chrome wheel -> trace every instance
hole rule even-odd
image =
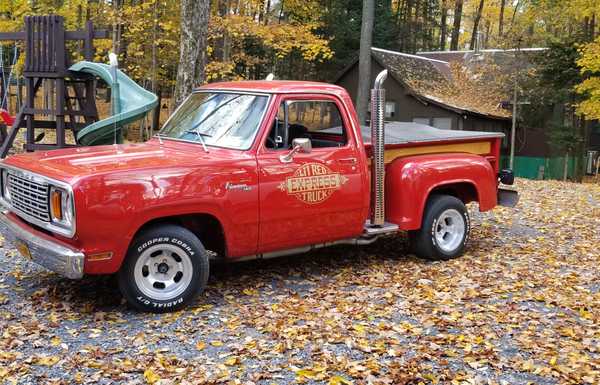
[[[191,282],[193,274],[193,268],[191,259],[183,249],[177,246],[168,244],[158,244],[147,249],[140,255],[135,264],[134,271],[135,282],[138,289],[145,295],[155,300],[166,301],[175,298],[183,293],[187,289]]]
[[[457,249],[462,243],[466,231],[465,220],[462,214],[455,209],[448,209],[441,213],[436,223],[434,231],[436,242],[439,248],[445,252],[450,253]]]

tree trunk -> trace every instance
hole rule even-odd
[[[460,29],[462,13],[463,5],[463,0],[456,0],[455,5],[454,14],[454,18],[450,50],[458,50],[458,46],[460,33]]]
[[[506,2],[506,0],[501,0],[500,12],[499,17],[499,22],[498,27],[499,37],[502,37],[503,33],[504,21],[504,14]]]
[[[360,124],[366,123],[371,76],[371,53],[374,18],[375,0],[363,0],[362,21],[359,60],[359,70],[358,89],[356,105]]]
[[[405,52],[405,51],[410,49],[410,44],[409,40],[412,35],[412,16],[413,6],[414,0],[406,0],[406,7],[402,17],[402,27],[401,32],[399,35],[399,47],[401,52]]]
[[[477,41],[478,37],[478,33],[479,23],[481,18],[482,12],[484,5],[484,0],[480,0],[480,1],[474,21],[473,28],[472,37],[471,35],[470,49],[474,51]]]
[[[269,14],[271,10],[271,0],[266,0],[265,6],[264,19],[264,25],[268,25],[268,22]]]
[[[487,49],[489,41],[489,38],[491,34],[491,23],[489,19],[486,19],[486,27],[485,39],[484,39],[482,47],[479,48],[486,49]]]
[[[411,53],[416,53],[417,49],[417,39],[421,34],[421,25],[419,20],[420,4],[420,0],[416,0],[415,8],[414,13],[414,18],[412,21],[413,26],[411,47]]]
[[[112,27],[112,52],[119,56],[121,45],[121,26],[120,22],[121,14],[121,1],[117,0],[113,1],[114,19]]]
[[[511,20],[511,29],[513,26],[515,21],[516,15],[520,6],[521,0],[517,0],[517,4],[516,2],[513,12],[513,14]],[[570,22],[569,25],[570,26],[571,26]]]
[[[280,10],[278,20],[278,24],[282,24],[281,23],[283,19],[284,14],[284,10],[285,0],[282,0],[280,4]]]
[[[441,20],[440,31],[440,39],[439,48],[442,52],[446,49],[447,31],[447,21],[448,7],[447,0],[442,0]]]
[[[181,19],[180,23],[181,27],[180,54],[175,91],[174,103],[177,107],[192,91],[194,87],[204,82],[205,72],[208,24],[210,8],[210,0],[181,0]]]
[[[151,79],[151,84],[152,92],[157,93],[157,45],[158,23],[158,0],[155,0],[153,6],[153,19],[152,40],[153,38],[152,45],[152,63],[151,72],[152,70]],[[159,111],[161,106],[158,106]]]

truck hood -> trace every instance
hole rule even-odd
[[[200,145],[166,141],[162,144],[155,140],[141,144],[114,145],[91,147],[83,147],[21,154],[9,157],[2,163],[55,179],[71,183],[82,177],[92,175],[149,169],[156,170],[175,167],[200,165],[204,165],[225,160],[228,156],[231,160],[231,150],[216,149],[210,148],[210,153],[205,153]],[[241,152],[235,151],[239,157]]]

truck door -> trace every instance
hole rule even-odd
[[[258,153],[260,210],[259,247],[260,252],[265,252],[357,236],[362,232],[366,210],[365,204],[366,184],[361,172],[359,150],[351,129],[351,123],[339,100],[331,96],[319,95],[292,96],[281,97],[278,112],[272,119],[271,131],[263,138]],[[286,162],[282,156],[290,153],[295,138],[308,138],[313,147],[309,153],[299,152]]]

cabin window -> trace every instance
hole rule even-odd
[[[310,139],[313,148],[336,147],[343,147],[347,142],[347,137],[341,114],[336,104],[331,101],[322,101],[288,100],[280,105],[277,116],[270,134],[267,140],[266,147],[273,149],[291,149],[293,140],[297,138],[306,138]]]
[[[442,117],[440,118],[433,118],[433,124],[432,122],[433,127],[435,127],[439,129],[450,130],[452,129],[452,119],[448,117]]]
[[[422,118],[416,117],[418,118],[413,118],[413,122],[418,124],[429,125],[430,125],[430,118]]]
[[[394,118],[396,114],[396,105],[395,101],[386,101],[385,112],[385,118]]]
[[[413,119],[414,123],[426,125],[434,127],[439,129],[450,130],[452,129],[452,118],[448,117],[442,117],[430,118],[418,117]]]

